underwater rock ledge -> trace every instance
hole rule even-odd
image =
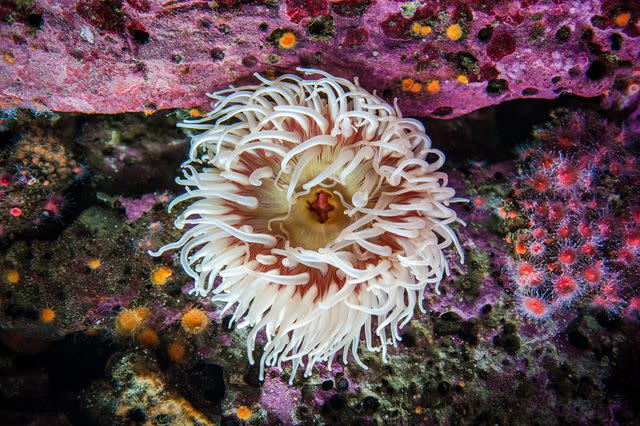
[[[318,68],[345,78],[360,77],[364,88],[378,91],[387,101],[397,97],[404,114],[450,118],[513,98],[554,98],[565,92],[591,98],[608,92],[618,71],[631,68],[638,40],[637,9],[631,2],[603,1],[586,2],[526,1],[401,3],[389,0],[249,1],[226,0],[214,2],[123,0],[36,0],[32,2],[1,2],[0,7],[0,109],[20,108],[87,113],[114,113],[200,106],[206,104],[206,93],[233,84],[243,84],[255,71],[275,76],[302,66]]]

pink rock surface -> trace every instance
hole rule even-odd
[[[640,5],[632,1],[451,1],[331,0],[242,1],[160,0],[34,0],[31,7],[21,8],[6,0],[0,1],[0,85],[0,109],[31,108],[92,113],[113,113],[206,105],[206,92],[251,80],[253,71],[276,75],[302,66],[318,68],[346,78],[359,77],[362,85],[388,99],[396,97],[406,114],[449,118],[510,99],[525,97],[554,98],[566,92],[584,96],[596,96],[608,92],[617,73],[638,71]],[[288,31],[295,33],[297,45],[287,49],[278,44],[279,36]],[[450,27],[459,24],[462,36],[452,41]]]
[[[126,215],[128,222],[133,222],[140,218],[145,213],[151,209],[157,203],[156,196],[151,194],[148,194],[138,199],[119,197],[119,202],[125,207]]]
[[[261,405],[269,411],[274,413],[277,418],[285,425],[293,424],[292,419],[297,404],[301,399],[301,393],[300,389],[288,385],[282,381],[281,377],[277,374],[272,375],[268,372],[263,385],[260,400]]]

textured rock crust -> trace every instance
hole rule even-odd
[[[0,109],[27,108],[94,113],[112,113],[205,105],[207,92],[249,80],[253,71],[273,75],[303,66],[318,68],[347,78],[360,77],[362,85],[390,100],[397,96],[405,114],[449,118],[510,99],[525,97],[553,98],[567,92],[583,96],[598,96],[608,91],[617,72],[633,68],[637,58],[639,10],[635,2],[613,1],[456,1],[402,2],[387,0],[240,1],[154,0],[2,0],[0,10]],[[295,40],[280,42],[284,33],[294,33]]]

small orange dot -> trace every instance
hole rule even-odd
[[[429,26],[423,26],[420,31],[420,34],[423,36],[429,35],[432,31],[432,28]]]
[[[423,27],[422,26],[420,23],[414,22],[411,27],[411,31],[417,34],[420,34]]]
[[[616,25],[621,27],[626,26],[629,22],[631,18],[631,16],[630,12],[622,12],[615,16],[614,20]]]
[[[236,414],[239,419],[244,420],[248,420],[251,416],[251,410],[249,407],[242,405],[243,406],[239,406],[236,410]]]
[[[518,254],[522,254],[521,255],[526,253],[526,247],[524,243],[523,242],[519,242],[516,246],[515,249]]]
[[[456,79],[457,79],[457,81],[463,84],[468,84],[469,81],[467,76],[463,75],[458,75]]]
[[[463,33],[462,28],[459,24],[453,24],[446,29],[446,33],[447,37],[454,41],[458,40],[462,37]]]
[[[279,41],[279,45],[283,48],[288,49],[294,47],[297,41],[297,39],[296,35],[292,32],[286,32],[280,37]]]
[[[5,281],[9,284],[17,284],[20,280],[20,273],[16,270],[9,270],[5,275]]]
[[[406,78],[401,81],[401,86],[404,91],[407,91],[411,89],[411,88],[414,84],[415,83],[413,79],[407,78]]]
[[[183,362],[186,354],[186,349],[183,343],[176,341],[169,344],[167,348],[167,353],[170,359],[174,362],[178,363]]]
[[[416,82],[411,86],[410,91],[413,93],[417,93],[421,91],[422,89],[422,84],[418,82]]]
[[[414,412],[417,414],[422,414],[424,411],[423,407],[421,406],[416,406]]]
[[[433,80],[428,83],[426,88],[427,92],[432,93],[436,93],[440,91],[440,82],[437,80]]]
[[[159,346],[159,339],[157,334],[153,329],[146,328],[142,330],[136,336],[136,341],[141,345],[149,348],[153,348]]]
[[[196,308],[192,308],[184,314],[181,319],[181,323],[182,327],[187,333],[192,334],[199,334],[203,332],[206,328],[208,326],[209,320],[206,314],[202,309]]]
[[[191,109],[188,111],[191,117],[199,117],[203,116],[202,112],[199,109],[195,108],[193,109]]]
[[[40,320],[44,323],[50,323],[56,318],[56,314],[54,310],[49,308],[44,308],[40,313]]]
[[[96,270],[100,268],[101,267],[101,263],[100,259],[96,258],[92,258],[87,261],[87,266],[92,270]]]
[[[160,286],[166,284],[167,280],[172,276],[173,272],[169,267],[165,266],[160,266],[152,271],[151,276],[151,282],[156,285]]]

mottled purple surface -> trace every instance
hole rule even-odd
[[[362,85],[388,99],[398,96],[401,108],[409,115],[452,117],[507,100],[525,97],[554,98],[565,92],[591,97],[607,93],[618,71],[635,67],[638,59],[638,6],[631,1],[471,1],[402,2],[387,0],[239,1],[227,0],[212,2],[182,0],[35,0],[32,6],[20,9],[7,0],[0,3],[0,104],[1,109],[28,108],[95,113],[113,113],[206,105],[206,92],[250,80],[253,71],[275,75],[302,66],[318,68],[346,78],[360,77]],[[296,34],[297,44],[289,49],[278,45],[279,36],[288,30]],[[446,29],[459,24],[463,35],[457,40],[451,40]],[[430,26],[431,33],[418,36],[415,25]],[[408,79],[418,83],[413,94]],[[628,21],[618,17],[628,11]]]
[[[262,394],[260,400],[261,405],[271,412],[281,421],[285,423],[289,423],[293,415],[295,407],[301,401],[301,393],[299,389],[287,385],[279,375],[276,369],[271,369],[276,373],[270,379],[265,380],[262,390]]]
[[[118,201],[122,204],[126,211],[126,217],[129,222],[133,222],[140,218],[143,214],[150,210],[155,205],[156,201],[156,196],[152,194],[148,194],[138,199],[119,197]]]

